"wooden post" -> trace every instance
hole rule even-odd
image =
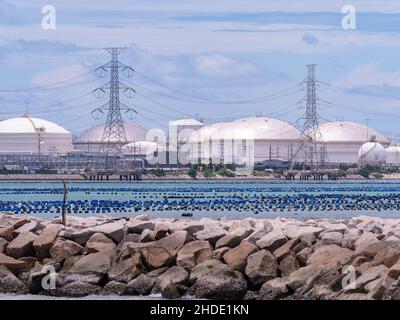
[[[67,192],[68,192],[67,189],[66,183],[64,179],[62,179],[63,184],[64,188],[63,204],[62,207],[62,218],[61,216],[62,224],[65,225],[66,225],[66,208]]]

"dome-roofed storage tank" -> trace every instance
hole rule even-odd
[[[387,164],[399,165],[400,163],[400,145],[392,145],[387,148],[386,149],[386,153],[387,157],[386,160]]]
[[[339,164],[340,163],[357,163],[358,159],[358,152],[361,146],[366,142],[370,141],[373,136],[377,141],[385,147],[389,146],[389,140],[384,135],[373,129],[364,125],[348,121],[333,121],[321,124],[319,127],[321,135],[320,140],[326,145],[327,157],[326,162]]]
[[[87,152],[93,152],[95,153],[101,150],[103,134],[104,130],[104,124],[100,124],[92,127],[82,132],[77,139],[75,139],[73,143],[75,149]],[[127,143],[134,142],[132,141],[146,140],[146,136],[148,129],[138,124],[125,122],[124,126],[127,139]]]
[[[196,159],[196,157],[205,161],[210,158],[213,159],[226,160],[230,158],[235,158],[238,154],[251,153],[255,162],[260,162],[266,160],[290,160],[297,147],[300,137],[300,131],[288,122],[277,119],[259,116],[240,119],[234,121],[218,123],[205,126],[196,132],[190,137],[190,141],[193,147],[191,152],[192,158]],[[242,143],[242,150],[238,150],[240,142]]]
[[[383,165],[386,161],[386,151],[384,147],[378,142],[377,142],[375,137],[373,136],[370,141],[363,144],[360,148],[358,154],[358,162],[360,166],[364,166],[368,165],[373,166],[379,166]]]
[[[72,137],[71,133],[62,127],[52,122],[37,118],[31,117],[26,114],[20,117],[0,121],[0,153],[7,154],[23,153],[26,154],[65,154],[72,150]]]

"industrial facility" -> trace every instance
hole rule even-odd
[[[301,131],[292,124],[286,121],[260,116],[256,116],[230,121],[205,124],[196,119],[180,119],[169,124],[169,137],[166,144],[146,140],[148,129],[134,122],[125,122],[124,126],[128,142],[122,147],[122,156],[131,159],[141,159],[145,161],[155,154],[171,150],[169,144],[176,146],[189,164],[204,163],[234,163],[238,153],[243,153],[243,148],[249,147],[249,151],[254,157],[254,162],[273,161],[289,162],[301,141]],[[104,124],[97,125],[82,132],[77,138],[73,139],[71,133],[57,124],[44,120],[24,115],[20,117],[0,121],[0,155],[3,164],[29,166],[32,157],[39,156],[44,163],[51,157],[51,164],[44,165],[51,168],[62,167],[85,169],[90,157],[101,154],[103,139]],[[361,163],[386,164],[400,164],[400,147],[390,145],[389,141],[384,135],[373,129],[364,125],[348,121],[333,121],[320,124],[321,139],[325,143],[327,154],[326,163],[332,165]],[[241,143],[242,149],[234,148],[237,142]]]
[[[318,172],[322,169],[339,167],[340,165],[379,166],[389,165],[396,166],[400,165],[400,146],[391,145],[387,137],[367,125],[348,121],[320,121],[316,106],[323,101],[318,98],[317,89],[320,84],[315,75],[316,64],[307,65],[308,75],[301,85],[307,88],[305,97],[300,101],[305,107],[305,113],[296,124],[272,117],[254,116],[221,122],[203,121],[198,117],[188,116],[169,122],[167,131],[159,139],[154,135],[154,131],[143,126],[136,121],[123,119],[122,110],[126,114],[139,113],[120,99],[120,91],[130,98],[137,91],[120,81],[119,69],[129,75],[134,69],[119,62],[118,56],[125,48],[105,48],[111,56],[111,61],[95,69],[104,72],[110,69],[110,81],[92,92],[109,93],[109,101],[92,111],[102,114],[107,113],[107,119],[85,130],[74,139],[71,132],[52,122],[31,116],[27,113],[19,117],[0,121],[0,162],[2,170],[19,170],[30,171],[34,170],[83,171],[88,172],[91,178],[101,179],[117,173],[121,177],[130,178],[146,168],[179,168],[202,164],[234,165],[239,166],[243,164],[243,158],[251,158],[255,168],[267,167],[285,169],[290,173],[294,168]]]

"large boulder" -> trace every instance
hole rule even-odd
[[[126,284],[120,282],[114,281],[110,281],[104,286],[100,293],[102,295],[116,295],[118,296],[123,295],[126,290]]]
[[[127,284],[126,289],[124,293],[126,295],[138,295],[142,296],[150,294],[157,280],[156,279],[145,274],[140,274],[138,277],[132,280]]]
[[[32,221],[29,222],[23,225],[14,231],[17,235],[26,233],[30,232],[34,233],[44,227],[42,224],[37,221],[32,220]]]
[[[56,262],[61,262],[65,260],[67,258],[80,254],[83,252],[83,247],[76,243],[70,240],[63,240],[59,238],[50,250],[50,255],[52,259]]]
[[[391,266],[388,272],[388,276],[396,280],[400,277],[400,258],[395,264]]]
[[[285,257],[288,255],[294,255],[294,251],[293,249],[300,241],[300,239],[299,238],[295,238],[290,240],[278,248],[273,252],[274,256],[276,257],[278,261],[280,261]]]
[[[139,240],[139,241],[143,243],[147,242],[151,242],[155,240],[154,234],[152,230],[146,229],[141,233]]]
[[[264,228],[258,228],[242,241],[248,241],[254,243],[255,243],[268,233],[269,231]]]
[[[97,295],[101,292],[102,288],[101,286],[96,285],[80,281],[75,281],[77,282],[72,282],[67,284],[60,288],[56,289],[56,295],[60,296],[73,297],[82,297],[90,295]]]
[[[203,230],[199,231],[194,234],[195,239],[200,240],[209,241],[214,247],[216,243],[216,242],[227,234],[226,230],[220,227],[207,227]]]
[[[0,293],[5,293],[10,294],[8,293],[17,294],[25,294],[29,293],[29,291],[25,284],[20,280],[9,270],[5,267],[4,266],[0,266]]]
[[[227,269],[217,268],[205,275],[199,277],[191,288],[191,292],[195,295],[196,298],[200,298],[224,300],[231,299],[238,300],[243,298],[247,290],[247,282],[240,272]]]
[[[85,252],[90,253],[94,253],[102,251],[113,250],[116,246],[114,242],[112,240],[102,233],[95,233],[90,237],[86,243],[85,248]]]
[[[14,238],[14,230],[13,226],[7,226],[5,227],[0,227],[0,238],[2,238],[8,241],[12,241]]]
[[[274,300],[281,299],[289,295],[289,291],[286,285],[286,280],[281,278],[274,278],[264,283],[261,288],[259,292],[258,300]]]
[[[240,244],[240,242],[252,233],[253,229],[246,227],[239,227],[229,232],[226,235],[219,239],[216,243],[215,248],[226,247],[230,247],[232,248]]]
[[[127,226],[128,232],[133,233],[141,234],[144,230],[154,230],[155,226],[154,222],[148,221],[144,221],[133,219],[132,219],[127,222]]]
[[[245,269],[247,264],[247,260],[248,256],[257,251],[258,247],[254,244],[250,242],[244,240],[241,244],[231,249],[223,255],[223,258],[230,268],[243,272],[244,272]]]
[[[159,222],[161,223],[157,223],[154,228],[153,233],[155,240],[158,240],[164,237],[168,234],[169,228],[168,224]]]
[[[207,241],[200,240],[196,240],[187,243],[179,250],[177,255],[176,262],[177,266],[181,266],[187,270],[191,270],[194,266],[206,260],[211,259],[212,253],[212,249],[210,243]]]
[[[166,248],[158,246],[149,246],[141,249],[141,253],[143,256],[145,260],[147,267],[152,270],[167,266],[172,264],[174,258]]]
[[[365,287],[370,283],[386,275],[388,268],[383,265],[379,265],[381,266],[376,266],[368,269],[356,279],[356,288],[359,289],[366,289]]]
[[[322,271],[318,266],[312,264],[301,268],[293,272],[285,279],[287,287],[294,291],[295,291],[301,288],[305,291],[308,291],[315,283],[319,277]]]
[[[278,229],[274,229],[274,230],[268,233],[259,240],[256,242],[257,246],[261,248],[261,249],[265,249],[272,252],[287,242],[287,238],[284,233],[280,230]]]
[[[144,267],[142,263],[142,258],[140,253],[136,253],[131,257],[118,263],[113,264],[108,273],[108,278],[111,280],[120,282],[127,283],[138,276],[144,271]]]
[[[68,231],[64,230],[60,231],[59,236],[66,239],[70,240],[84,247],[86,243],[91,236],[96,232],[91,230],[88,228],[86,229],[75,231]]]
[[[356,254],[361,254],[364,249],[364,248],[373,243],[377,243],[379,241],[376,236],[376,235],[370,232],[364,232],[363,234],[359,236],[359,237],[354,244]]]
[[[207,260],[197,265],[191,270],[190,277],[190,281],[191,283],[195,283],[197,279],[201,277],[202,276],[207,275],[211,273],[216,272],[219,270],[225,271],[229,271],[231,270],[228,265],[224,264],[223,262],[219,260],[211,259],[212,260]]]
[[[187,271],[183,268],[178,266],[175,266],[170,268],[160,276],[159,286],[161,293],[164,298],[171,299],[175,299],[180,297],[181,295],[179,288],[183,286],[184,288],[189,282],[189,275]]]
[[[376,266],[382,264],[389,268],[393,265],[399,260],[400,256],[400,241],[380,241],[378,242],[373,242],[365,246],[357,251],[358,255],[361,255],[367,257],[372,260],[370,263],[371,266]]]
[[[135,244],[132,243],[128,245],[128,249],[131,255],[140,252],[143,256],[147,265],[150,269],[155,269],[170,265],[173,263],[178,251],[184,246],[187,241],[187,231],[177,231],[172,234],[165,237],[157,241],[145,243]]]
[[[164,248],[169,252],[171,256],[176,256],[178,251],[182,248],[187,241],[188,239],[188,233],[185,231],[177,231],[172,234],[165,237],[155,242],[157,247],[158,246]]]
[[[278,276],[278,265],[276,260],[273,254],[266,250],[261,250],[250,255],[247,260],[247,265],[245,269],[245,273],[249,280],[252,285],[258,286],[264,283],[269,280],[274,278]]]
[[[0,253],[0,266],[2,266],[6,267],[14,273],[17,274],[22,271],[25,270],[26,264],[24,261],[14,259],[13,257],[10,257],[4,254]]]
[[[33,245],[34,249],[39,260],[50,257],[50,250],[57,238],[60,228],[59,226],[53,224],[46,227],[36,239],[34,240]]]
[[[73,265],[68,271],[68,273],[75,274],[80,274],[84,275],[87,274],[106,275],[112,264],[115,258],[116,254],[114,250],[107,250],[109,251],[104,251],[90,254],[83,256],[73,264]]]
[[[3,238],[0,238],[0,253],[6,252],[6,248],[9,242]]]
[[[320,234],[319,237],[320,238],[323,245],[335,244],[340,246],[342,242],[343,238],[343,234],[341,232],[337,231],[325,231]]]
[[[33,246],[33,242],[37,237],[34,233],[30,232],[22,234],[19,235],[8,244],[7,249],[7,255],[8,255],[15,258],[20,258],[24,256],[28,256],[33,255],[35,254]]]
[[[279,268],[281,275],[281,277],[284,277],[289,275],[300,268],[300,265],[296,258],[290,255],[288,255],[283,259],[281,260],[279,264]]]
[[[320,227],[317,227],[309,225],[287,224],[289,225],[285,225],[283,232],[290,239],[297,238],[306,234],[313,234],[314,236],[318,236],[324,229]]]
[[[354,255],[354,251],[331,244],[333,245],[328,245],[319,247],[311,254],[307,261],[308,264],[312,264],[316,266],[321,268],[323,266],[327,268],[336,268],[343,265],[347,264]]]
[[[160,274],[160,281],[171,281],[176,284],[179,285],[188,285],[189,283],[189,274],[184,268],[177,266],[173,266],[165,271],[161,276]]]
[[[89,231],[93,233],[91,234],[98,233],[102,233],[111,239],[118,243],[123,240],[124,236],[124,223],[121,221],[115,221],[117,222],[112,222],[89,228]]]

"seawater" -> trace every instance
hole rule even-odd
[[[273,218],[279,216],[291,217],[296,219],[323,218],[339,219],[362,215],[374,215],[383,217],[400,218],[400,181],[381,180],[357,181],[247,181],[243,180],[213,181],[189,181],[151,181],[129,182],[87,182],[75,181],[67,182],[68,191],[67,200],[68,214],[85,217],[98,214],[116,217],[131,217],[145,212],[151,217],[181,218],[182,213],[192,213],[195,220],[203,217],[240,219],[248,217],[261,218]],[[58,181],[31,182],[27,181],[2,181],[0,185],[0,211],[12,211],[19,214],[29,213],[48,220],[60,215],[63,193],[63,184]]]

